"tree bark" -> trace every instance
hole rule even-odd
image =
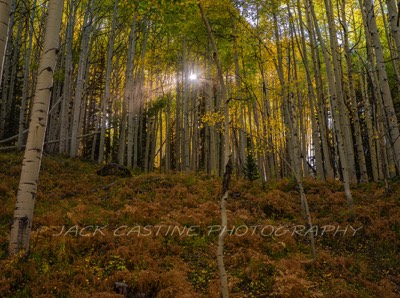
[[[354,129],[355,141],[355,145],[357,152],[357,156],[360,173],[360,183],[368,183],[368,176],[365,157],[363,144],[359,117],[358,112],[358,105],[356,97],[356,93],[354,85],[353,68],[349,43],[348,32],[348,26],[346,18],[345,8],[346,0],[342,0],[341,6],[342,18],[342,23],[344,39],[344,47],[346,60],[347,70],[348,85],[350,100],[350,112]]]
[[[46,31],[42,56],[39,67],[38,80],[33,105],[31,121],[29,127],[29,133],[22,166],[21,175],[17,196],[16,207],[14,213],[10,237],[9,252],[11,255],[16,254],[22,250],[28,253],[31,228],[35,201],[43,148],[50,99],[53,86],[53,76],[59,44],[59,35],[62,17],[63,5],[63,0],[49,0],[48,7],[48,17],[46,27]]]
[[[2,0],[4,1],[0,1],[0,86],[1,88],[4,61],[7,45],[9,31],[8,28],[10,17],[11,4],[12,0]]]
[[[136,38],[137,14],[135,13],[133,17],[129,38],[128,57],[126,67],[126,79],[124,93],[124,101],[128,107],[127,112],[127,164],[128,168],[133,168],[134,142],[138,142],[135,138],[135,121],[137,116],[135,110],[135,99],[134,95],[135,87],[134,72],[135,66]]]
[[[112,20],[111,31],[108,45],[106,67],[106,71],[105,86],[104,95],[102,98],[101,106],[100,127],[100,137],[99,148],[98,163],[102,163],[104,158],[104,154],[105,134],[107,126],[107,118],[110,122],[110,117],[108,117],[107,112],[111,106],[110,102],[111,92],[111,84],[112,64],[112,60],[114,52],[114,43],[116,27],[117,12],[118,4],[118,0],[115,0]]]
[[[63,96],[61,106],[60,118],[61,124],[60,131],[60,135],[59,154],[67,154],[69,151],[69,143],[70,117],[69,118],[70,111],[70,105],[72,93],[71,91],[72,81],[72,74],[73,70],[72,65],[73,39],[76,16],[76,9],[77,7],[73,0],[71,0],[70,3],[67,27],[65,46],[65,57],[63,91]]]
[[[85,82],[87,78],[87,66],[88,62],[87,60],[89,52],[89,47],[90,35],[92,30],[93,20],[93,0],[89,0],[88,7],[84,17],[82,38],[81,43],[81,52],[78,67],[78,71],[75,95],[74,102],[73,115],[71,135],[70,156],[72,158],[76,157],[79,147],[79,137],[82,129],[81,124],[84,116],[84,112],[85,102],[83,101],[84,97],[84,90]]]
[[[218,78],[221,90],[221,98],[224,109],[224,160],[223,158],[224,166],[224,182],[221,200],[221,225],[222,231],[219,236],[218,240],[217,255],[217,259],[220,279],[221,293],[223,298],[229,297],[229,291],[226,271],[223,258],[224,245],[224,241],[227,231],[227,218],[226,205],[229,194],[229,185],[230,175],[232,171],[231,166],[231,153],[229,141],[229,116],[228,103],[225,83],[216,43],[212,31],[211,27],[206,16],[205,15],[203,7],[200,2],[198,4],[204,25],[206,26],[208,37],[214,52],[213,53],[218,72]]]
[[[399,15],[399,9],[400,3],[396,4],[396,0],[386,0],[387,7],[388,11],[390,26],[392,36],[395,42],[397,53],[397,59],[400,59],[400,36]]]
[[[315,105],[315,94],[308,61],[306,43],[306,38],[302,18],[302,13],[299,0],[297,0],[297,8],[299,16],[300,29],[301,37],[301,46],[299,45],[301,55],[305,69],[307,82],[308,94],[308,98],[310,106],[310,113],[312,128],[312,144],[314,149],[316,168],[316,175],[317,179],[322,180],[326,180],[325,173],[323,165],[321,145],[320,138],[318,134],[318,130],[320,130],[317,125]]]
[[[369,34],[372,40],[374,50],[376,58],[376,62],[380,89],[383,101],[383,109],[387,119],[387,124],[390,138],[390,142],[393,148],[395,162],[398,172],[400,168],[400,133],[391,93],[389,85],[385,62],[383,54],[383,51],[375,18],[374,7],[371,0],[364,0],[362,4],[362,8],[364,11],[363,15],[366,20],[366,34]]]
[[[11,67],[11,60],[13,37],[13,30],[15,22],[16,0],[8,0],[10,4],[6,5],[7,1],[5,2],[0,2],[4,7],[5,11],[8,15],[9,19],[5,20],[7,27],[4,26],[5,32],[4,31],[5,37],[3,42],[4,44],[4,50],[2,56],[0,56],[0,61],[1,69],[0,78],[3,78],[0,81],[0,86],[2,90],[2,93],[0,109],[0,139],[3,139],[6,129],[6,121],[8,110],[8,97],[10,77]],[[4,24],[0,24],[0,26]],[[4,16],[1,17],[4,18]]]
[[[309,0],[309,5],[311,13],[313,17],[315,31],[322,48],[323,54],[325,60],[330,94],[331,107],[333,114],[333,118],[334,126],[336,134],[335,133],[340,158],[340,162],[342,170],[343,179],[343,183],[348,206],[351,211],[353,208],[353,200],[351,192],[350,183],[350,173],[348,165],[348,161],[346,151],[344,140],[345,139],[340,122],[338,103],[338,99],[336,97],[336,88],[337,84],[335,84],[333,75],[331,62],[328,56],[328,53],[318,25],[317,20],[312,2],[312,0]]]
[[[31,15],[29,23],[29,30],[27,52],[26,50],[24,69],[23,88],[22,93],[21,106],[19,115],[18,136],[18,140],[17,142],[18,146],[18,150],[22,150],[22,146],[24,141],[24,135],[23,133],[26,128],[27,118],[26,112],[27,108],[27,102],[29,83],[29,79],[30,65],[32,49],[34,28],[33,27],[36,10],[36,0],[34,0],[33,3]],[[1,73],[0,75],[0,83],[1,81]],[[0,72],[2,71],[0,68]]]

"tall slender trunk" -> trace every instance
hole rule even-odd
[[[144,91],[145,77],[145,59],[147,51],[147,46],[150,27],[150,22],[148,18],[143,19],[144,26],[143,37],[141,48],[141,55],[139,63],[139,69],[137,77],[138,77],[135,93],[136,94],[135,107],[135,116],[134,139],[134,150],[133,167],[135,168],[139,166],[138,162],[143,156],[142,148],[141,144],[142,140],[142,135],[144,131],[143,126],[143,117],[145,95]]]
[[[312,143],[314,150],[316,167],[316,175],[317,179],[322,180],[326,179],[323,165],[321,145],[320,138],[318,134],[318,129],[316,117],[315,102],[315,94],[311,77],[309,65],[308,61],[306,44],[306,40],[302,18],[302,13],[299,0],[297,0],[297,8],[299,16],[300,29],[301,37],[301,46],[299,45],[301,55],[305,69],[307,82],[308,94],[308,98],[310,106],[310,113],[312,129]]]
[[[399,9],[400,3],[396,4],[396,0],[386,0],[387,7],[390,26],[391,32],[391,34],[395,42],[397,53],[397,59],[400,59],[400,38]]]
[[[334,179],[334,170],[332,166],[332,163],[329,144],[329,137],[326,113],[327,108],[325,103],[326,101],[323,86],[320,68],[319,49],[318,50],[314,29],[312,24],[310,6],[310,4],[307,0],[306,5],[306,19],[307,23],[308,31],[310,38],[311,56],[313,64],[313,70],[315,79],[317,100],[316,101],[316,107],[318,118],[318,124],[323,158],[324,172],[326,178]]]
[[[234,34],[233,45],[234,56],[235,72],[235,79],[237,98],[240,104],[238,108],[239,109],[238,122],[241,129],[239,130],[238,151],[237,157],[238,159],[238,172],[240,176],[243,175],[243,168],[246,160],[245,151],[247,139],[245,127],[244,122],[244,114],[243,112],[244,108],[241,102],[242,98],[242,94],[241,87],[242,89],[241,77],[241,73],[239,63],[238,44],[237,40],[239,36],[236,27],[234,27],[233,36]]]
[[[175,120],[175,164],[176,170],[181,171],[182,169],[182,138],[181,134],[182,120],[182,107],[181,90],[181,86],[179,72],[177,72],[176,75],[176,99]]]
[[[328,53],[318,25],[317,20],[312,2],[312,0],[309,0],[309,7],[313,18],[315,31],[322,48],[323,55],[325,60],[330,94],[331,107],[333,114],[333,119],[335,131],[335,135],[340,158],[341,170],[342,168],[343,183],[348,206],[351,211],[353,207],[353,200],[351,192],[350,183],[351,176],[350,171],[348,165],[348,155],[346,155],[346,150],[344,140],[345,139],[340,122],[338,103],[338,100],[336,96],[336,90],[337,84],[335,84],[333,75],[331,62],[328,56]],[[337,49],[333,48],[334,52]]]
[[[60,131],[60,135],[59,154],[65,154],[69,152],[69,142],[70,120],[69,113],[70,115],[70,107],[72,92],[71,93],[72,77],[72,67],[73,63],[72,60],[73,42],[74,26],[75,28],[76,11],[77,7],[73,0],[70,0],[70,3],[67,27],[65,46],[65,55],[63,92],[63,96],[61,106],[60,118],[61,124]]]
[[[370,100],[369,99],[367,87],[367,79],[364,80],[364,77],[367,78],[367,75],[365,75],[360,78],[362,96],[364,105],[364,109],[365,119],[367,127],[368,141],[372,172],[372,181],[378,181],[379,177],[378,165],[377,158],[377,149],[376,142],[377,136],[376,136],[372,120],[373,118],[373,114],[371,110]]]
[[[102,98],[101,106],[100,127],[100,135],[99,150],[98,163],[102,163],[104,158],[104,154],[105,134],[107,126],[107,119],[109,123],[111,119],[107,111],[111,106],[110,102],[111,92],[111,76],[113,67],[112,62],[114,51],[114,43],[116,27],[118,0],[115,0],[112,20],[111,31],[109,39],[107,54],[106,67],[105,87],[104,94]]]
[[[351,55],[352,55],[349,44],[348,31],[348,24],[346,18],[345,8],[346,0],[342,0],[341,7],[342,19],[341,19],[343,31],[344,42],[344,46],[346,61],[347,71],[348,85],[350,100],[350,112],[354,128],[355,144],[356,149],[357,153],[358,164],[360,172],[360,183],[368,183],[368,176],[365,157],[362,139],[362,136],[358,111],[358,105],[356,97],[356,93],[354,85],[353,68],[352,59]]]
[[[394,107],[391,93],[389,85],[385,62],[377,25],[375,16],[374,7],[371,0],[360,0],[364,11],[363,16],[366,21],[366,34],[369,34],[371,38],[376,58],[376,62],[380,91],[383,101],[383,110],[387,119],[386,123],[389,131],[390,142],[393,148],[394,158],[398,172],[400,169],[400,135],[398,123]]]
[[[46,128],[49,105],[53,84],[53,77],[59,44],[59,34],[61,25],[63,6],[63,0],[49,0],[48,7],[48,14],[43,51],[39,66],[39,73],[33,105],[31,120],[29,127],[29,133],[22,166],[21,175],[17,196],[16,207],[14,213],[10,236],[9,252],[11,255],[16,254],[22,250],[29,253],[29,246],[30,234],[32,227],[32,221],[41,161]]]
[[[189,72],[187,60],[186,55],[187,57],[187,45],[186,38],[184,38],[183,45],[182,61],[183,63],[183,129],[183,144],[182,148],[183,166],[183,171],[190,171],[190,157],[189,159],[190,154],[189,133],[189,112],[188,108],[189,102]]]
[[[29,78],[31,55],[32,51],[33,37],[33,26],[36,10],[36,0],[34,0],[33,3],[31,15],[29,22],[28,43],[25,58],[24,70],[23,87],[22,93],[21,106],[19,116],[18,135],[18,139],[17,143],[18,147],[18,150],[22,150],[22,146],[24,141],[24,132],[26,127],[27,119],[26,111],[27,109],[27,100],[29,89],[28,91],[29,85]],[[1,74],[0,76],[0,83],[1,81]],[[0,71],[1,73],[1,68]]]
[[[0,85],[2,88],[2,94],[0,108],[0,139],[3,139],[6,129],[6,120],[8,112],[8,94],[10,86],[10,78],[12,57],[13,39],[13,30],[15,22],[16,0],[11,0],[9,5],[6,5],[7,2],[1,3],[1,5],[5,5],[4,8],[8,14],[9,20],[5,20],[8,25],[5,29],[5,33],[4,48],[3,56],[4,57],[0,56],[1,71],[0,77],[2,77],[2,81],[0,81]]]
[[[223,258],[224,244],[224,240],[227,234],[227,212],[226,210],[227,200],[229,196],[229,185],[230,175],[232,171],[231,166],[231,152],[229,136],[229,127],[230,129],[229,118],[228,101],[225,82],[223,76],[223,74],[217,47],[211,28],[200,1],[198,4],[204,25],[206,26],[208,37],[214,52],[213,55],[216,64],[221,93],[221,98],[224,109],[224,149],[223,160],[224,182],[220,206],[221,210],[221,225],[222,231],[218,237],[217,258],[220,279],[221,293],[223,298],[229,297],[229,291],[226,271]]]
[[[170,172],[171,168],[171,121],[171,97],[169,93],[167,96],[167,105],[165,115],[165,126],[166,134],[165,161],[165,172],[168,174]]]
[[[10,127],[11,116],[13,111],[13,106],[15,95],[16,97],[15,90],[16,84],[18,79],[17,76],[17,69],[19,65],[19,59],[21,47],[21,38],[23,27],[24,22],[19,22],[18,25],[16,35],[8,45],[10,48],[10,57],[7,58],[10,60],[9,81],[8,88],[5,89],[2,95],[3,104],[3,108],[2,112],[4,112],[2,120],[3,126],[6,132]]]
[[[127,112],[127,166],[131,168],[133,167],[134,143],[138,141],[135,138],[135,120],[136,115],[135,110],[135,99],[137,102],[138,98],[134,96],[135,92],[135,82],[134,73],[135,65],[136,43],[136,37],[137,15],[135,12],[132,22],[129,38],[128,57],[126,67],[126,78],[124,94],[124,101],[128,107]]]
[[[78,67],[78,71],[77,78],[74,101],[73,114],[71,133],[70,157],[76,157],[79,148],[81,131],[81,126],[82,120],[84,116],[84,109],[85,105],[84,98],[84,90],[85,82],[87,78],[87,66],[88,60],[90,35],[92,30],[93,20],[93,0],[89,0],[88,6],[85,15],[83,25],[83,31],[81,39],[81,50]]]
[[[11,4],[13,0],[2,0],[4,1],[0,1],[0,88],[2,83],[3,68],[7,46],[8,37],[9,31],[8,25],[9,25],[10,18]]]
[[[334,19],[334,14],[331,0],[324,0],[329,27],[330,47],[332,58],[332,64],[333,76],[332,78],[334,86],[336,108],[338,113],[337,120],[341,128],[339,132],[342,136],[343,140],[343,147],[346,158],[346,162],[350,181],[354,183],[358,182],[355,170],[355,163],[353,141],[351,134],[351,127],[348,115],[348,112],[345,105],[345,101],[343,89],[342,71],[341,62],[341,57],[337,40],[337,32]],[[340,160],[342,164],[344,161]]]

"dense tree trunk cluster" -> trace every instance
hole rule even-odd
[[[113,161],[125,166],[150,171],[202,171],[222,176],[229,151],[237,175],[244,175],[247,155],[255,158],[262,180],[294,176],[313,176],[321,180],[338,178],[343,181],[349,206],[352,202],[350,187],[352,183],[390,179],[398,174],[400,165],[400,136],[397,118],[400,82],[400,31],[395,0],[376,2],[361,0],[353,2],[326,0],[322,3],[308,0],[291,3],[276,1],[269,5],[253,0],[204,2],[204,10],[208,12],[211,25],[205,27],[195,1],[188,1],[179,5],[168,5],[155,1],[134,1],[128,5],[120,0],[101,2],[94,0],[80,1],[66,1],[60,33],[61,45],[57,58],[45,142],[45,151],[96,160],[100,163]],[[37,63],[43,45],[47,7],[40,1],[7,0],[0,3],[0,115],[0,150],[24,149],[39,71]]]
[[[61,45],[57,58],[45,143],[46,152],[91,159],[100,163],[113,161],[125,166],[150,171],[204,171],[209,174],[222,175],[229,151],[237,175],[243,175],[249,153],[256,160],[262,181],[291,176],[313,176],[321,180],[338,178],[343,181],[349,205],[352,201],[350,189],[352,183],[390,179],[397,175],[400,167],[400,136],[397,118],[400,78],[400,31],[395,0],[375,2],[362,0],[352,2],[328,0],[321,3],[310,0],[290,2],[274,1],[269,5],[255,0],[227,1],[204,1],[203,6],[209,17],[214,36],[211,40],[195,1],[182,2],[178,5],[168,5],[158,1],[135,1],[128,4],[120,0],[101,2],[94,0],[80,2],[66,0],[60,33]],[[38,75],[38,65],[45,29],[47,7],[40,1],[7,0],[0,3],[0,112],[0,150],[24,149]]]

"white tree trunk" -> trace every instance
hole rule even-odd
[[[63,90],[63,97],[61,105],[60,119],[61,123],[60,130],[60,135],[59,154],[67,154],[69,151],[69,128],[70,124],[69,113],[72,91],[71,84],[72,86],[72,59],[73,51],[72,47],[74,31],[76,15],[76,4],[74,4],[74,0],[71,0],[70,3],[68,19],[66,36],[65,47],[65,58]]]
[[[107,110],[110,108],[111,84],[112,61],[114,50],[114,43],[116,27],[117,10],[118,4],[118,0],[115,0],[114,5],[111,33],[109,40],[107,55],[106,70],[105,88],[104,95],[102,98],[101,106],[100,129],[100,139],[99,150],[98,163],[102,163],[104,158],[105,131],[106,131]]]
[[[87,64],[87,60],[89,52],[89,45],[90,35],[92,30],[93,14],[93,9],[92,0],[89,1],[87,10],[84,17],[82,38],[81,45],[81,51],[78,68],[78,72],[74,102],[73,115],[71,137],[70,153],[70,157],[74,158],[77,155],[80,143],[79,138],[81,134],[81,127],[83,112],[85,105],[83,100],[84,94],[84,89],[86,77]]]
[[[221,225],[222,231],[219,236],[218,241],[217,254],[217,258],[220,280],[221,293],[223,298],[229,297],[228,281],[223,258],[224,244],[224,240],[227,233],[227,213],[226,206],[229,195],[229,183],[231,171],[231,153],[229,135],[229,128],[230,128],[228,104],[226,88],[216,43],[209,23],[206,17],[200,1],[198,4],[202,18],[207,30],[208,36],[214,52],[214,57],[218,72],[218,77],[221,90],[221,98],[224,109],[224,154],[223,165],[224,177],[223,188],[220,206],[221,216]]]
[[[344,41],[344,46],[347,68],[348,86],[349,92],[351,109],[350,111],[353,124],[354,128],[355,142],[357,153],[358,162],[360,173],[360,183],[368,183],[368,176],[365,157],[363,146],[359,115],[358,114],[358,105],[356,97],[356,91],[354,86],[353,67],[351,57],[351,53],[348,34],[348,27],[346,18],[345,7],[346,1],[343,1],[341,5],[342,18]]]
[[[18,150],[22,150],[22,147],[24,139],[24,135],[23,133],[25,129],[26,123],[26,109],[28,93],[29,83],[29,79],[30,65],[32,48],[34,28],[33,27],[34,19],[36,11],[36,0],[34,0],[33,3],[29,27],[28,46],[25,58],[24,71],[23,87],[22,94],[21,105],[19,118],[18,141]],[[0,75],[0,86],[1,84],[1,74]],[[1,68],[0,71],[1,72]]]
[[[4,8],[8,9],[9,18],[9,22],[5,32],[6,36],[5,41],[5,46],[2,57],[1,55],[0,57],[1,71],[0,78],[2,77],[3,84],[1,87],[1,80],[0,82],[0,86],[2,90],[2,94],[0,108],[0,139],[4,138],[6,121],[8,110],[8,93],[10,88],[9,84],[11,72],[11,64],[12,60],[11,56],[12,52],[13,36],[13,30],[15,22],[16,0],[11,0],[9,6]]]
[[[2,81],[3,67],[5,58],[5,54],[7,46],[8,34],[8,27],[10,18],[11,0],[2,0],[4,1],[0,1],[0,87]]]
[[[399,11],[397,6],[400,5],[400,3],[396,4],[396,0],[386,0],[387,7],[388,11],[390,26],[393,39],[394,39],[397,51],[397,58],[400,58],[400,36],[399,15]]]
[[[22,250],[28,253],[31,228],[39,174],[41,162],[50,99],[53,86],[53,74],[56,63],[56,59],[59,46],[59,35],[61,23],[63,7],[63,0],[50,0],[48,6],[48,14],[43,51],[39,67],[38,80],[33,104],[31,121],[29,127],[29,133],[22,166],[21,175],[11,230],[9,250],[10,254],[15,254]]]
[[[128,58],[126,68],[126,79],[124,93],[124,101],[128,108],[127,111],[128,112],[127,117],[127,166],[132,169],[133,165],[133,148],[135,139],[134,134],[135,117],[134,94],[134,72],[135,64],[136,42],[136,26],[137,14],[135,13],[133,17],[129,38]]]
[[[344,140],[343,130],[338,113],[339,113],[338,102],[336,95],[336,88],[337,84],[335,84],[333,75],[331,62],[328,56],[328,53],[318,25],[317,20],[312,2],[312,0],[309,0],[309,6],[311,13],[313,17],[315,27],[315,31],[320,42],[323,51],[323,55],[325,60],[328,80],[328,85],[330,93],[330,98],[333,115],[333,119],[336,136],[337,145],[339,153],[341,166],[342,170],[343,179],[343,183],[348,206],[351,211],[353,208],[353,200],[350,187],[350,173],[348,165],[348,161],[346,151]]]
[[[367,30],[365,34],[369,34],[371,38],[376,57],[377,70],[379,81],[380,89],[383,101],[383,108],[387,118],[387,124],[390,138],[393,148],[395,163],[399,171],[400,169],[400,133],[389,84],[386,69],[382,46],[380,39],[375,16],[373,4],[371,0],[364,0],[363,6],[364,12],[363,16],[365,17]]]

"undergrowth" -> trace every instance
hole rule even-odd
[[[126,282],[129,288],[127,297],[219,297],[219,281],[215,254],[219,222],[219,201],[221,181],[203,174],[135,174],[133,178],[103,177],[97,176],[98,165],[83,161],[47,156],[43,159],[31,238],[31,252],[26,258],[15,257],[9,258],[7,253],[9,232],[21,167],[22,155],[2,154],[0,160],[0,249],[0,297],[118,297],[113,290],[114,282]],[[263,186],[251,181],[233,179],[228,206],[229,227],[225,250],[225,259],[231,297],[400,297],[400,232],[399,181],[392,182],[389,192],[380,184],[368,184],[355,187],[353,193],[355,200],[355,221],[348,222],[345,196],[340,183],[336,181],[320,182],[308,178],[304,184],[315,229],[318,260],[316,264],[312,264],[308,237],[297,230],[304,224],[300,210],[300,196],[294,183],[288,180],[271,181]],[[321,232],[329,226],[339,228],[339,232]],[[351,230],[343,231],[350,226],[359,229],[355,232]],[[282,227],[281,233],[276,233],[278,227]]]

